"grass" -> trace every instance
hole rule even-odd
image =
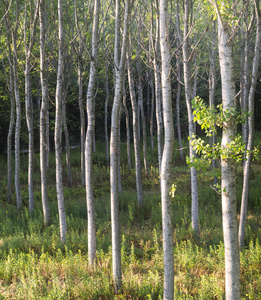
[[[120,197],[121,248],[123,285],[119,295],[114,295],[112,279],[110,205],[109,182],[109,169],[106,163],[103,144],[97,143],[97,151],[94,155],[95,206],[97,233],[97,265],[92,269],[88,266],[87,251],[87,219],[85,191],[80,184],[80,156],[79,149],[72,149],[73,188],[68,188],[65,181],[64,191],[68,228],[67,243],[62,245],[59,238],[59,223],[57,209],[55,183],[54,156],[51,152],[50,163],[48,196],[49,196],[52,225],[44,229],[41,202],[39,164],[39,154],[35,155],[35,210],[31,215],[27,208],[27,156],[22,154],[21,165],[23,208],[19,213],[15,206],[15,194],[13,198],[13,204],[6,204],[6,157],[0,157],[0,161],[2,168],[0,178],[0,299],[163,299],[163,264],[161,218],[161,206],[157,168],[157,150],[149,151],[148,156],[151,165],[149,174],[143,174],[144,200],[144,207],[138,210],[135,187],[134,170],[129,171],[127,166],[126,145],[122,144],[121,154],[123,191]],[[211,180],[208,173],[199,173],[200,227],[201,231],[200,240],[195,238],[190,223],[190,188],[188,168],[180,162],[173,166],[173,181],[178,186],[173,204],[173,230],[175,281],[175,299],[224,299],[224,247],[223,242],[220,198],[211,187]],[[241,253],[241,299],[261,299],[261,189],[259,184],[261,179],[261,164],[258,162],[253,165],[250,186],[249,212],[246,228],[246,247]],[[238,202],[239,204],[242,182],[242,169],[238,168]],[[178,161],[178,151],[175,151],[173,161]],[[64,165],[64,178],[66,178],[66,169]]]

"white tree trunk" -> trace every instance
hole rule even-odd
[[[243,38],[241,43],[241,47],[240,78],[240,102],[241,108],[243,112],[247,112],[248,108],[248,103],[249,83],[250,83],[249,78],[249,68],[250,70],[249,61],[250,41],[252,28],[251,24],[253,19],[249,22],[248,17],[249,19],[249,10],[250,6],[246,6],[242,14],[242,26],[240,26],[240,30],[242,33]],[[242,137],[247,149],[248,135],[248,118],[246,115],[245,121],[242,125]],[[243,164],[244,166],[244,161]]]
[[[161,78],[160,63],[161,57],[160,59],[159,30],[159,22],[158,11],[158,7],[156,7],[157,12],[156,13],[156,33],[154,49],[154,57],[153,62],[154,66],[155,88],[155,92],[156,112],[157,134],[158,157],[159,171],[159,175],[160,175],[163,146],[163,136],[164,132],[163,125],[162,113],[161,92]],[[156,4],[157,6],[157,2],[156,0]]]
[[[174,298],[174,265],[173,242],[173,238],[171,216],[172,216],[171,199],[169,192],[171,187],[170,178],[171,171],[174,136],[172,106],[171,87],[170,72],[171,60],[170,49],[168,37],[168,0],[160,0],[160,40],[162,63],[162,97],[163,109],[164,133],[165,140],[161,168],[161,192],[162,214],[163,238],[164,271],[164,292],[163,299],[167,300]]]
[[[136,64],[137,68],[138,77],[137,81],[138,93],[138,100],[140,111],[142,127],[142,132],[143,152],[143,156],[144,168],[147,175],[148,172],[147,151],[147,142],[146,123],[144,111],[144,105],[143,96],[142,83],[141,76],[142,76],[141,72],[140,53],[140,34],[138,34],[138,44],[137,55],[138,59]],[[140,18],[139,20],[139,33],[141,29],[140,26]]]
[[[105,52],[106,56],[105,65],[105,84],[106,94],[104,110],[104,126],[105,134],[106,152],[106,158],[108,164],[109,162],[109,146],[108,127],[108,109],[109,93],[108,74],[108,64],[107,59],[108,55],[108,51],[105,38],[105,31],[104,33]]]
[[[191,141],[193,133],[195,135],[195,124],[193,121],[193,111],[192,107],[193,93],[193,84],[192,79],[191,64],[189,52],[189,40],[187,36],[188,34],[189,19],[191,3],[191,0],[185,0],[184,9],[184,38],[182,50],[183,50],[184,70],[184,76],[185,94],[188,114],[189,136],[191,138],[189,142],[189,148],[190,160],[192,160],[192,157],[196,154],[192,147]],[[192,228],[199,237],[199,228],[198,195],[198,187],[197,172],[196,168],[192,167],[190,168],[191,184],[191,214]]]
[[[154,116],[155,110],[154,112],[155,102],[155,97],[154,84],[152,78],[151,80],[151,75],[149,71],[148,73],[148,78],[147,76],[148,82],[148,98],[149,96],[149,90],[151,90],[151,97],[150,114],[150,131],[151,149],[155,148],[154,147]]]
[[[244,247],[245,233],[245,228],[247,212],[247,206],[249,195],[249,179],[250,175],[251,161],[252,157],[251,152],[253,150],[254,138],[254,101],[255,91],[257,79],[259,59],[259,52],[261,40],[261,25],[259,5],[259,0],[255,0],[255,7],[257,23],[256,32],[256,37],[254,55],[252,66],[251,80],[250,89],[248,95],[248,111],[249,115],[248,120],[248,127],[249,131],[248,134],[248,138],[246,160],[244,166],[243,189],[242,193],[241,208],[240,216],[239,233],[239,245],[241,249]]]
[[[63,81],[62,75],[64,71],[63,46],[63,24],[62,20],[63,12],[63,7],[62,9],[63,2],[62,0],[58,0],[58,12],[59,34],[59,42],[58,65],[57,75],[56,98],[55,123],[55,147],[56,169],[56,182],[57,196],[59,217],[60,229],[60,234],[61,242],[65,244],[67,230],[66,215],[64,201],[63,185],[62,174],[62,150],[61,146],[62,132],[62,124],[63,120],[62,111],[62,93]]]
[[[45,13],[44,9],[45,5],[45,1],[41,0],[40,3],[39,17],[40,23],[40,76],[41,84],[42,98],[40,114],[40,162],[41,182],[42,204],[43,207],[44,225],[47,226],[50,224],[50,214],[48,198],[47,183],[47,158],[48,154],[47,149],[47,113],[48,107],[47,80],[46,78],[45,67]]]
[[[28,156],[28,180],[29,210],[32,214],[34,207],[34,179],[33,181],[34,173],[34,141],[33,118],[33,112],[32,101],[30,75],[31,63],[30,65],[31,54],[35,39],[35,33],[36,23],[38,19],[38,15],[39,1],[37,1],[37,5],[35,9],[33,21],[31,18],[29,24],[29,41],[27,44],[27,4],[25,4],[24,29],[25,54],[25,67],[24,71],[25,77],[25,99],[26,115],[26,119],[28,131],[28,151],[29,149]]]
[[[240,298],[240,263],[239,248],[237,230],[236,190],[236,165],[232,158],[223,158],[221,155],[221,180],[222,202],[222,209],[223,229],[225,252],[225,273],[226,295],[226,299],[236,300]],[[233,58],[232,47],[230,41],[230,36],[228,30],[229,26],[223,20],[218,7],[216,0],[215,1],[215,5],[218,22],[219,55],[221,75],[223,111],[230,111],[236,109],[236,98],[233,63]],[[223,125],[222,139],[221,146],[224,151],[227,147],[227,144],[232,142],[236,133],[236,124],[234,119],[232,116],[230,120]]]
[[[85,130],[85,114],[84,112],[82,99],[83,93],[83,84],[82,65],[82,59],[81,55],[78,59],[78,90],[79,88],[78,95],[78,99],[80,114],[80,135],[81,135],[80,139],[81,159],[81,178],[82,186],[85,186]],[[80,53],[82,52],[80,49]]]
[[[215,101],[216,81],[216,47],[213,46],[216,44],[216,23],[213,24],[212,42],[211,46],[209,49],[209,57],[210,63],[209,76],[208,81],[209,79],[209,106],[211,110],[215,110]],[[212,147],[212,151],[213,153],[214,149],[213,145],[216,144],[216,134],[214,131],[213,134],[210,138],[209,142]],[[212,159],[212,168],[214,172],[217,167],[217,163],[216,159]],[[218,182],[217,177],[218,176],[214,175],[213,181],[214,187]]]
[[[93,183],[93,165],[92,161],[93,145],[93,137],[95,125],[95,118],[94,95],[94,91],[97,69],[98,42],[99,13],[100,7],[100,0],[95,0],[94,9],[93,23],[92,38],[92,58],[90,68],[90,72],[88,88],[87,93],[87,110],[88,124],[86,136],[85,154],[86,178],[86,194],[87,206],[88,228],[88,254],[89,264],[92,266],[96,258],[96,237],[95,214],[94,200]]]
[[[117,150],[118,162],[118,192],[120,193],[122,192],[122,188],[121,171],[121,125],[122,107],[122,103],[120,103],[119,117],[118,138],[118,146]],[[122,72],[125,73],[125,70]]]
[[[137,105],[135,89],[134,84],[133,74],[131,66],[130,55],[129,51],[128,50],[127,57],[127,65],[128,75],[129,87],[131,102],[132,107],[133,123],[133,132],[134,146],[135,164],[136,184],[137,196],[138,206],[139,208],[143,206],[143,195],[142,184],[141,167],[140,146],[140,141],[138,135],[138,105]]]
[[[110,174],[111,196],[111,214],[112,236],[112,250],[113,272],[113,279],[115,291],[117,294],[122,282],[121,273],[121,264],[120,241],[119,207],[118,184],[118,162],[119,132],[120,111],[122,92],[122,81],[124,77],[123,74],[125,65],[126,51],[126,47],[128,35],[129,4],[128,0],[125,1],[124,24],[123,38],[121,52],[121,57],[119,61],[120,19],[120,1],[117,0],[115,10],[115,43],[114,52],[115,72],[114,70],[115,78],[115,92],[111,117],[111,128],[110,151]]]
[[[130,137],[130,133],[129,118],[129,114],[126,102],[126,97],[125,84],[125,80],[123,80],[123,103],[124,111],[126,119],[126,127],[127,145],[127,149],[128,167],[130,171],[131,169],[131,154]]]
[[[26,117],[28,132],[28,151],[29,149],[28,157],[29,161],[28,162],[28,180],[29,202],[29,209],[30,213],[32,213],[34,208],[34,189],[33,178],[34,174],[33,170],[34,164],[34,142],[33,121],[33,116],[32,101],[30,87],[30,60],[27,55],[26,59],[25,74],[25,95],[26,113]]]
[[[10,75],[9,73],[10,78],[8,87],[9,87],[10,102],[11,106],[10,117],[8,133],[7,140],[7,193],[7,202],[11,204],[12,198],[12,144],[13,132],[15,121],[15,108],[14,89],[13,68],[12,64],[13,62],[12,52],[11,47],[10,38],[10,34],[7,34],[8,59],[9,60],[10,70]],[[5,21],[6,31],[8,32],[9,31],[6,20]]]
[[[180,61],[178,57],[177,59],[176,65],[177,67],[177,77],[178,83],[176,99],[176,113],[177,127],[177,131],[179,147],[180,160],[183,161],[184,161],[183,149],[182,142],[181,130],[180,117],[180,108],[181,92],[182,88],[181,81],[181,74]]]
[[[13,63],[13,73],[14,87],[14,91],[16,107],[16,114],[15,135],[15,182],[16,198],[17,208],[20,212],[22,204],[21,192],[20,181],[20,138],[21,116],[21,107],[19,89],[18,79],[17,60],[17,46],[16,35],[13,31],[12,34],[12,41],[15,54],[14,56]],[[18,10],[18,7],[15,9]]]
[[[68,93],[64,93],[62,97],[62,120],[64,132],[65,140],[66,158],[67,172],[68,186],[71,187],[72,185],[72,175],[71,168],[70,149],[69,132],[68,130],[66,114],[66,94]]]
[[[10,93],[11,105],[11,109],[9,125],[7,140],[7,165],[8,169],[7,182],[7,202],[11,204],[12,196],[12,141],[14,124],[15,116],[15,105],[13,87],[13,81],[12,70],[11,68],[10,77]]]

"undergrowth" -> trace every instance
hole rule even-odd
[[[53,178],[55,171],[52,167],[49,171],[49,183],[48,194],[51,216],[51,225],[45,229],[43,225],[43,216],[41,204],[39,165],[39,155],[36,155],[35,195],[35,209],[31,215],[27,208],[27,157],[22,155],[21,173],[23,180],[23,209],[18,212],[15,206],[15,194],[11,204],[6,204],[6,170],[5,157],[0,158],[2,167],[0,193],[0,299],[138,299],[163,299],[163,261],[161,219],[161,206],[158,170],[155,163],[151,163],[148,174],[143,173],[144,206],[138,210],[135,186],[135,170],[128,170],[126,155],[122,147],[121,162],[123,191],[120,196],[121,250],[123,285],[119,295],[114,295],[112,276],[109,170],[104,153],[99,154],[103,146],[97,143],[97,151],[94,155],[94,182],[97,241],[97,262],[93,268],[88,267],[87,248],[87,218],[85,190],[80,184],[79,149],[72,149],[72,168],[74,173],[73,188],[64,187],[68,232],[66,244],[61,245],[59,235],[59,225],[55,186]],[[200,240],[195,236],[190,226],[190,194],[189,169],[180,163],[177,167],[173,166],[173,181],[178,186],[172,207],[175,280],[175,299],[224,299],[224,249],[222,233],[221,207],[220,198],[211,187],[211,180],[208,173],[199,173],[200,229]],[[261,240],[260,163],[253,164],[250,187],[249,213],[246,228],[246,247],[241,253],[241,299],[261,299]],[[157,152],[154,150],[149,152],[149,161],[156,162]],[[239,198],[241,185],[241,171],[239,168],[238,193]],[[174,161],[178,159],[178,153],[174,153]],[[64,164],[64,178],[66,178],[66,168]],[[54,160],[52,152],[50,162]]]

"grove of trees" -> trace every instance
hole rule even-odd
[[[96,140],[103,141],[107,159],[102,164],[109,167],[110,175],[112,270],[115,295],[119,293],[123,285],[121,266],[121,232],[119,198],[123,189],[121,161],[121,141],[126,141],[129,174],[135,174],[137,208],[140,212],[144,206],[143,180],[148,176],[150,167],[148,156],[149,149],[157,149],[157,173],[159,177],[162,215],[162,236],[164,271],[163,299],[174,299],[174,269],[173,230],[175,220],[172,214],[172,204],[175,199],[175,164],[173,160],[174,140],[178,139],[179,164],[185,164],[185,153],[190,170],[191,226],[196,241],[201,240],[201,227],[199,217],[198,171],[213,169],[213,189],[221,195],[223,232],[225,255],[225,281],[226,299],[240,299],[240,252],[245,248],[245,233],[252,157],[257,154],[254,144],[254,132],[260,128],[256,120],[259,112],[258,97],[260,63],[259,58],[261,34],[260,5],[259,0],[208,0],[204,1],[130,0],[101,1],[97,0],[1,0],[0,7],[0,151],[6,157],[7,173],[5,202],[13,204],[15,198],[18,214],[26,205],[32,215],[35,208],[35,190],[41,190],[43,218],[43,227],[48,228],[51,224],[48,194],[48,174],[51,164],[55,164],[56,176],[56,189],[61,243],[66,245],[68,230],[63,186],[72,187],[74,181],[70,156],[71,146],[78,145],[80,150],[81,181],[77,183],[86,189],[88,232],[88,263],[91,270],[98,262],[96,250],[96,224],[93,156],[96,150]],[[21,192],[20,164],[21,150],[28,150],[28,197]],[[237,165],[243,166],[243,186],[240,217],[237,213]],[[34,185],[35,169],[34,165],[35,155],[40,152],[40,187]],[[63,162],[63,148],[66,153],[66,171]],[[54,150],[55,162],[48,159]]]

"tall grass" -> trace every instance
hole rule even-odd
[[[128,170],[125,144],[122,144],[121,162],[123,189],[120,197],[121,245],[123,284],[120,294],[115,297],[112,283],[111,240],[109,170],[104,152],[104,145],[98,142],[94,160],[95,208],[97,232],[97,264],[93,269],[89,268],[87,254],[87,219],[85,191],[81,186],[80,171],[80,156],[79,149],[72,149],[73,188],[69,188],[65,185],[64,190],[68,228],[67,244],[61,245],[59,235],[59,223],[57,210],[55,182],[54,156],[51,152],[50,160],[48,197],[50,202],[51,225],[44,229],[41,202],[39,166],[39,154],[35,155],[36,162],[35,189],[35,210],[31,215],[27,208],[27,156],[23,154],[21,166],[23,197],[23,209],[18,212],[15,206],[15,196],[12,204],[6,204],[6,172],[5,157],[0,157],[0,161],[3,167],[0,176],[0,202],[0,299],[161,299],[163,292],[163,263],[161,217],[161,205],[157,164],[157,153],[156,149],[148,152],[150,167],[149,174],[143,174],[144,200],[144,207],[138,209],[136,195],[134,170]],[[178,162],[178,166],[173,165],[173,181],[178,187],[173,203],[173,235],[175,266],[175,299],[224,299],[224,250],[222,232],[221,207],[220,198],[211,187],[210,173],[199,173],[200,227],[201,231],[200,240],[195,237],[190,224],[190,194],[189,171],[187,167]],[[253,164],[250,186],[249,213],[246,229],[246,247],[241,253],[241,299],[261,299],[261,212],[260,163]],[[239,168],[238,193],[239,198],[241,185],[241,171]],[[174,161],[178,160],[178,151],[174,156]],[[64,174],[66,169],[64,164]]]

